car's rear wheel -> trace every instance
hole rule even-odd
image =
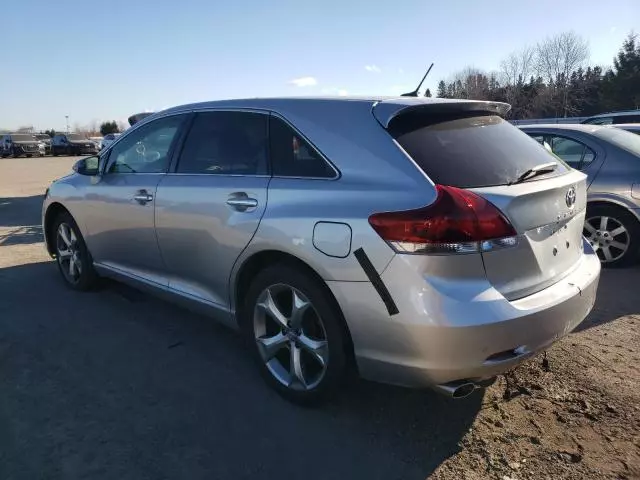
[[[95,286],[98,278],[93,266],[93,261],[75,221],[71,215],[67,213],[61,213],[56,219],[52,227],[52,235],[55,247],[56,259],[59,270],[66,284],[73,289],[83,291],[89,290]]]
[[[347,357],[345,350],[346,337],[340,313],[334,305],[326,289],[319,281],[300,269],[286,265],[276,265],[261,271],[251,283],[241,310],[241,324],[250,342],[253,355],[266,382],[287,400],[300,404],[312,404],[327,398],[338,386],[346,373]]]
[[[587,215],[583,233],[598,255],[603,267],[612,268],[629,266],[637,260],[640,247],[640,224],[631,213],[620,207],[600,205],[587,208]]]

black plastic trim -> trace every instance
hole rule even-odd
[[[369,258],[366,254],[363,248],[358,248],[353,253],[365,273],[382,300],[386,307],[390,316],[400,313],[391,295],[383,281],[375,269]]]

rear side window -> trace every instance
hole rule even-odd
[[[390,126],[389,130],[391,134],[422,170],[434,183],[462,188],[469,188],[502,185],[512,182],[528,169],[557,159],[537,142],[502,118],[494,115],[476,116],[429,117],[428,115],[408,114],[395,120]],[[557,176],[566,173],[569,169],[559,161],[557,169],[552,173],[535,177],[531,181]]]
[[[177,173],[223,175],[267,175],[267,156],[268,144],[267,139],[268,115],[264,114],[245,112],[220,112],[199,113],[196,117],[185,141],[184,147],[177,168]]]
[[[286,123],[277,117],[271,116],[269,125],[270,147],[270,155],[274,176],[285,177],[330,178],[336,177],[336,172],[318,152]]]

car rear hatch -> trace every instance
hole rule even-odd
[[[586,176],[568,167],[564,162],[496,114],[505,112],[509,106],[492,102],[461,101],[412,102],[413,98],[399,101],[379,102],[373,109],[374,115],[417,166],[436,186],[440,194],[450,194],[457,198],[458,212],[438,210],[440,218],[422,222],[421,227],[425,229],[425,238],[429,241],[428,228],[444,231],[442,225],[462,231],[468,240],[463,248],[452,248],[447,252],[431,248],[421,250],[427,254],[473,254],[472,242],[482,257],[487,280],[506,298],[512,300],[532,294],[560,280],[575,268],[582,256],[582,233],[586,204]],[[548,167],[537,173],[526,171],[552,163],[552,170]],[[472,216],[461,220],[460,212],[468,210]],[[433,216],[433,208],[422,208],[424,214]]]

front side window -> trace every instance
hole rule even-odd
[[[108,173],[161,173],[166,172],[169,161],[170,149],[175,139],[180,126],[184,119],[184,114],[159,119],[132,132],[114,147],[109,155]]]
[[[269,128],[270,142],[270,155],[274,176],[285,177],[330,178],[336,177],[336,172],[319,153],[287,124],[283,120],[271,115]]]
[[[268,115],[259,113],[220,111],[218,112],[204,112],[197,115],[186,138],[177,168],[177,173],[190,174],[235,175],[264,175],[268,173],[268,130]]]
[[[573,168],[576,169],[582,169],[589,165],[595,158],[595,153],[587,146],[575,140],[564,137],[554,136],[551,139],[551,144],[552,152],[559,157]]]

